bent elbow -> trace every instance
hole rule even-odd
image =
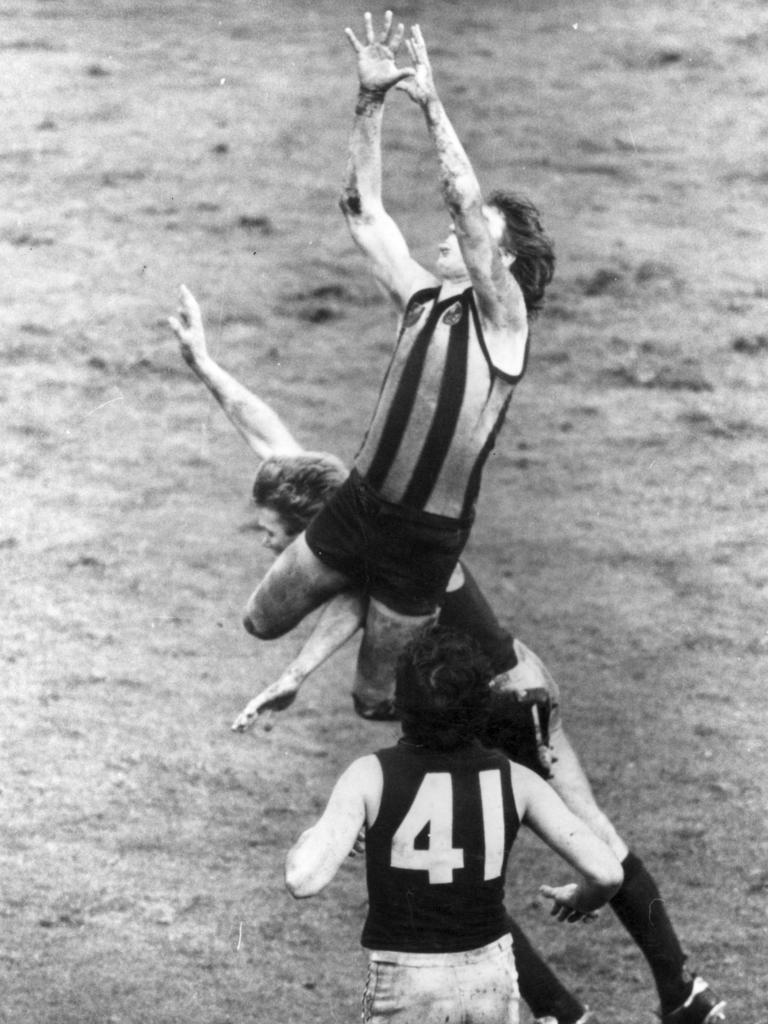
[[[319,888],[315,883],[312,875],[295,863],[289,855],[285,869],[285,887],[293,898],[299,900],[308,898],[317,894]]]
[[[595,880],[602,890],[606,901],[610,900],[617,892],[623,883],[624,879],[624,874],[622,866],[616,858],[612,856],[611,862],[606,864],[598,879]]]
[[[300,880],[287,871],[286,870],[285,881],[285,886],[290,895],[295,899],[300,899],[305,898],[307,894],[303,888]]]
[[[481,215],[483,204],[483,198],[477,178],[469,167],[465,172],[445,183],[445,193],[450,215],[455,219],[465,217],[471,212]]]
[[[339,198],[339,206],[346,219],[349,228],[354,238],[359,233],[372,226],[380,225],[386,214],[381,200],[369,195],[363,196],[355,186],[345,186]]]
[[[359,191],[356,187],[348,186],[343,189],[339,199],[339,206],[346,219],[357,218],[362,216],[362,203]]]
[[[617,861],[616,869],[614,870],[610,884],[613,889],[613,895],[624,884],[624,872],[621,864]]]
[[[315,895],[317,891],[306,885],[300,880],[288,880],[286,877],[286,887],[290,895],[297,900],[302,900]]]

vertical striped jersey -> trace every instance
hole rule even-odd
[[[359,473],[385,500],[429,513],[462,520],[471,515],[478,496],[482,471],[506,414],[514,386],[524,370],[515,378],[495,369],[486,346],[472,289],[440,300],[438,287],[417,291],[408,302],[396,346],[380,392],[375,412],[354,463]]]
[[[425,953],[461,951],[478,948],[498,940],[508,929],[503,901],[508,854],[520,826],[513,795],[509,760],[498,752],[486,750],[477,743],[458,751],[438,752],[402,741],[396,746],[377,752],[383,775],[382,799],[376,820],[366,831],[366,868],[369,908],[361,942],[367,949]]]

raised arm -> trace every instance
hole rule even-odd
[[[521,822],[530,828],[582,876],[579,881],[555,887],[542,885],[540,891],[554,902],[552,914],[564,921],[575,921],[590,917],[614,895],[623,880],[623,873],[620,863],[609,847],[569,810],[550,786],[530,770],[520,765],[511,764],[512,782]]]
[[[399,83],[398,88],[407,93],[422,109],[438,158],[441,190],[452,219],[457,238],[483,317],[494,329],[521,332],[524,340],[527,335],[527,319],[523,294],[508,269],[514,257],[514,253],[503,253],[498,241],[492,236],[488,208],[484,206],[483,197],[475,172],[438,96],[426,47],[419,25],[414,25],[406,44],[416,72]]]
[[[332,792],[325,810],[316,824],[303,833],[287,855],[285,871],[286,887],[295,898],[306,898],[317,894],[330,882],[354,846],[360,831],[366,820],[372,820],[377,812],[382,786],[381,764],[373,754],[357,760],[341,775]]]
[[[244,732],[255,724],[256,720],[267,713],[284,710],[292,704],[307,677],[337,651],[354,635],[364,622],[367,602],[360,593],[345,591],[335,596],[325,605],[315,626],[296,658],[292,661],[278,679],[269,685],[247,704],[231,726],[234,731]],[[271,718],[265,717],[265,729],[271,728]]]
[[[168,322],[179,342],[182,357],[213,395],[232,424],[259,458],[263,459],[275,454],[286,455],[300,454],[303,450],[275,411],[217,364],[210,355],[207,349],[201,310],[195,298],[186,286],[181,285],[179,291],[179,304],[176,317],[169,317]]]
[[[435,282],[435,278],[411,257],[407,244],[399,228],[385,210],[382,198],[381,133],[385,95],[391,87],[414,73],[410,68],[397,68],[394,58],[403,36],[403,25],[398,25],[393,33],[392,12],[387,10],[382,34],[376,40],[370,13],[365,13],[365,43],[360,42],[349,27],[345,31],[357,58],[359,88],[350,140],[347,167],[340,203],[353,239],[369,260],[373,274],[401,311],[413,292]]]

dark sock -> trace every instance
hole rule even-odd
[[[624,883],[609,903],[619,919],[644,955],[651,969],[660,999],[662,1014],[680,1006],[689,995],[691,978],[684,969],[686,957],[681,948],[656,883],[639,858],[630,851],[622,863],[624,871]]]
[[[586,1013],[585,1008],[565,987],[531,944],[527,937],[514,920],[508,916],[507,921],[512,937],[520,991],[522,997],[535,1017],[554,1016],[560,1024],[574,1024]]]

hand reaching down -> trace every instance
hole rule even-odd
[[[291,705],[295,699],[299,689],[299,682],[292,675],[284,675],[268,686],[264,690],[248,703],[234,721],[231,727],[233,731],[244,732],[253,726],[258,718],[262,718],[265,731],[270,731],[273,726],[272,719],[272,712],[282,711]]]
[[[559,921],[568,923],[585,922],[596,919],[598,915],[596,911],[579,909],[580,898],[579,887],[577,883],[569,883],[564,885],[556,887],[545,885],[540,886],[539,891],[542,895],[553,901],[553,906],[550,912],[551,916],[555,916]]]

